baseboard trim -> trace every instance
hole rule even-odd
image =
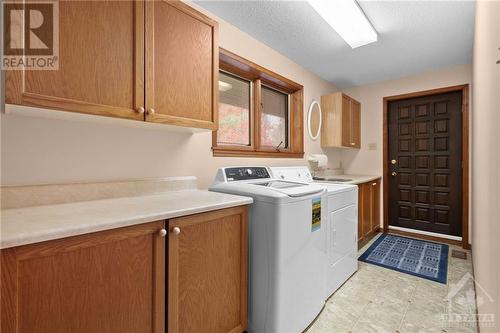
[[[414,238],[418,238],[424,240],[432,241],[442,243],[459,246],[462,247],[462,241],[460,240],[451,239],[442,237],[432,236],[420,233],[403,230],[396,229],[390,227],[387,233],[410,237]]]
[[[376,236],[379,232],[381,228],[379,227],[377,227],[373,230],[367,235],[360,240],[358,240],[358,250],[365,246],[368,243],[372,240],[374,236]]]
[[[462,241],[462,237],[443,234],[425,231],[414,229],[407,228],[394,226],[389,226],[389,230],[396,230],[418,234],[440,238],[450,239],[451,240]]]

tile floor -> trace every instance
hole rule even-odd
[[[448,333],[477,332],[474,320],[476,311],[474,287],[472,277],[472,267],[470,251],[467,251],[467,260],[450,257],[453,249],[463,249],[450,245],[448,273],[448,281],[446,285],[370,264],[359,262],[358,272],[353,275],[328,301],[319,317],[306,333],[363,333],[367,332],[382,333]],[[363,253],[371,244],[371,242],[358,252]]]

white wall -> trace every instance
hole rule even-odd
[[[478,309],[480,315],[495,314],[495,327],[489,327],[480,322],[481,328],[481,333],[500,332],[500,215],[499,211],[500,199],[500,141],[499,137],[500,115],[500,64],[494,64],[500,57],[500,2],[478,1],[476,5],[476,24],[473,67],[474,71],[473,107],[472,124],[473,128],[472,137],[472,220],[473,240],[472,244],[474,269],[478,299]]]
[[[191,135],[169,131],[157,126],[132,127],[123,125],[123,121],[111,121],[83,122],[78,120],[52,119],[1,114],[1,184],[8,185],[78,182],[147,178],[173,176],[194,175],[199,178],[199,187],[206,188],[213,179],[217,167],[236,164],[247,165],[251,164],[264,165],[307,165],[304,159],[293,159],[231,158],[211,157],[211,132],[199,133]],[[297,82],[304,86],[304,117],[312,100],[319,99],[321,95],[336,91],[336,87],[313,74],[279,53],[213,15],[208,14],[220,22],[220,46]],[[313,142],[304,131],[306,158],[308,154],[322,152],[319,141]],[[329,154],[334,166],[339,153],[330,150]]]

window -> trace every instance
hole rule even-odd
[[[218,130],[213,133],[213,148],[214,156],[243,156],[303,157],[303,112],[302,97],[303,87],[296,83],[225,50],[220,48],[219,58],[220,62],[219,85],[219,123]]]
[[[261,91],[262,94],[260,130],[260,141],[262,146],[282,148],[288,148],[288,95],[264,86],[262,86]]]
[[[250,126],[251,82],[221,72],[219,76],[219,127],[217,133],[217,141],[218,145],[227,145],[250,146]]]

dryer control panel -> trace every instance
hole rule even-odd
[[[263,179],[270,178],[270,175],[266,167],[234,167],[230,168],[225,168],[224,170],[227,181],[253,180],[254,179]]]
[[[270,167],[272,174],[275,179],[280,179],[290,181],[309,183],[313,182],[313,179],[308,167]]]

